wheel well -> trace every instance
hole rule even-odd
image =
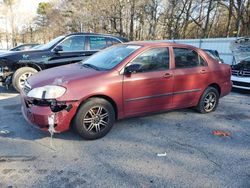
[[[106,100],[111,103],[111,104],[113,107],[115,111],[115,117],[117,120],[118,116],[118,111],[117,106],[114,100],[111,98],[105,95],[94,95],[96,96],[92,96],[86,99],[86,100],[92,98],[101,98]]]
[[[217,89],[218,93],[219,91],[219,96],[221,93],[221,89],[219,85],[215,83],[211,84],[210,83],[209,87],[214,87],[216,89]]]
[[[26,67],[30,67],[36,69],[38,72],[42,70],[41,67],[35,64],[26,64],[22,65],[18,68]]]

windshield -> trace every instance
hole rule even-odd
[[[31,50],[35,49],[39,49],[44,45],[41,44],[36,46],[35,46],[31,48]]]
[[[50,48],[55,44],[65,37],[66,36],[60,36],[43,45],[39,46],[36,48],[35,49],[41,50],[45,50]]]
[[[82,62],[82,63],[86,68],[86,66],[94,68],[101,70],[109,70],[113,68],[120,63],[131,54],[135,51],[141,47],[142,46],[136,45],[120,45],[116,46],[110,47],[95,54]]]

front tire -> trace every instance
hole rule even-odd
[[[201,114],[208,113],[209,113],[216,110],[217,107],[219,102],[219,93],[217,89],[213,87],[208,87],[204,92],[201,97],[199,102],[196,108],[198,112],[203,113]]]
[[[24,67],[17,69],[13,75],[12,80],[12,84],[16,91],[17,90],[19,93],[23,87],[24,89],[25,82],[29,77],[38,72],[36,69],[29,67]]]
[[[87,140],[92,140],[101,138],[105,136],[111,129],[114,123],[115,119],[115,112],[113,107],[107,100],[100,98],[91,98],[81,105],[74,119],[73,123],[73,127],[79,135],[83,138]]]

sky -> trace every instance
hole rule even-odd
[[[35,15],[36,13],[37,8],[39,3],[42,2],[47,2],[47,0],[20,0],[20,4],[19,7],[20,5],[20,10],[23,10],[24,12],[28,12],[27,11],[31,13],[33,14],[31,15]]]
[[[13,6],[16,14],[15,18],[17,23],[19,23],[21,27],[31,20],[35,17],[38,5],[41,2],[46,2],[49,0],[17,0],[17,4]],[[2,12],[0,12],[0,28],[5,29],[6,29],[6,20],[2,14],[5,14]],[[9,25],[8,23],[8,19],[7,21],[7,25]],[[1,0],[0,0],[1,3],[3,1]]]

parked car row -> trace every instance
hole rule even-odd
[[[201,113],[208,113],[214,111],[218,104],[219,98],[228,94],[231,90],[232,84],[230,79],[231,73],[231,69],[229,65],[221,64],[202,50],[191,46],[171,43],[149,42],[128,42],[130,43],[119,44],[103,50],[78,63],[57,67],[42,71],[30,77],[25,83],[25,87],[21,91],[22,111],[24,116],[27,121],[41,129],[53,133],[66,131],[72,126],[83,138],[91,140],[100,138],[106,135],[111,129],[116,120],[130,117],[137,116],[169,110],[190,107],[194,107]]]
[[[112,45],[119,43],[128,42],[126,38],[109,35],[105,35],[89,33],[76,33],[64,36],[60,36],[54,39],[48,43],[34,48],[27,51],[12,51],[0,54],[0,78],[7,86],[12,84],[15,89],[19,91],[24,87],[25,81],[29,77],[35,73],[42,70],[62,65],[73,63],[80,61],[89,56],[92,55],[100,50]]]
[[[41,129],[52,133],[67,131],[71,126],[85,139],[99,139],[108,133],[116,120],[125,118],[174,109],[194,107],[201,113],[208,113],[214,111],[219,103],[219,99],[229,93],[232,87],[231,74],[234,86],[248,88],[248,84],[238,84],[242,82],[241,77],[249,77],[249,59],[236,65],[231,67],[223,62],[216,50],[206,49],[199,49],[192,46],[173,43],[159,42],[129,42],[126,38],[109,35],[86,33],[75,33],[64,36],[60,36],[43,45],[38,45],[28,50],[0,54],[0,77],[7,86],[12,84],[16,90],[21,92],[22,112],[26,120]]]
[[[8,51],[0,51],[0,81],[4,82],[5,85],[8,86],[12,85],[17,91],[24,87],[25,80],[32,75],[37,72],[45,69],[66,64],[73,63],[80,61],[85,58],[93,54],[98,51],[114,44],[126,42],[129,41],[125,38],[109,35],[98,34],[88,33],[75,33],[65,36],[60,36],[51,41],[47,44],[43,45],[34,43],[35,44],[23,44],[11,49]],[[248,66],[244,66],[244,70],[239,70],[238,65],[232,66],[233,74],[231,79],[233,80],[233,87],[244,89],[250,89],[250,83],[248,74],[249,70]],[[217,50],[207,49],[202,49],[212,57],[217,60],[221,63],[224,63],[223,59],[221,59]],[[10,53],[13,51],[18,53]],[[248,62],[247,58],[244,62]]]

